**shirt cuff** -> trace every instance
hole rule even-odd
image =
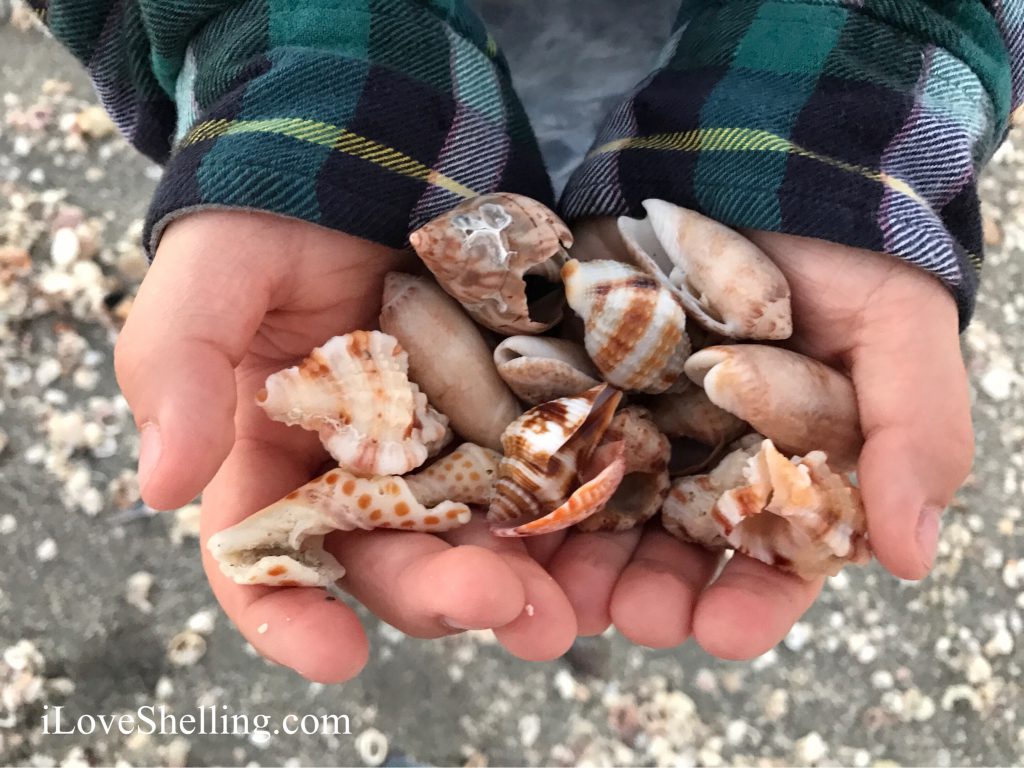
[[[896,255],[938,276],[955,295],[964,327],[972,312],[983,252],[976,175],[1005,135],[1011,100],[1010,63],[998,25],[981,3],[966,5],[954,20],[924,2],[895,0],[858,7],[840,0],[700,2],[687,0],[660,67],[608,117],[591,152],[570,181],[560,206],[568,219],[612,215],[643,215],[642,200],[655,197],[700,211],[726,224],[812,237]]]
[[[246,13],[260,14],[264,4],[242,4],[202,30],[188,47],[175,86],[180,135],[148,213],[144,242],[152,255],[167,224],[188,211],[206,208],[254,209],[298,218],[393,247],[404,247],[409,232],[470,196],[498,190],[520,192],[552,205],[553,193],[529,122],[513,91],[505,62],[477,20],[456,2],[444,5],[461,10],[439,13],[429,2],[383,2],[392,11],[368,13],[347,4],[326,4],[315,15],[295,4],[280,4],[280,14],[296,6],[293,19],[276,19],[270,29],[271,48],[264,52],[238,38],[249,28],[261,41],[268,38],[262,24],[246,23]]]

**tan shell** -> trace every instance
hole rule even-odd
[[[656,280],[628,265],[612,261],[579,262],[572,259],[565,266],[562,272],[568,303],[585,322],[585,345],[588,353],[606,381],[622,389],[651,393],[665,392],[679,379],[690,346],[685,329],[685,314],[675,297]]]
[[[856,466],[863,443],[855,392],[851,380],[820,362],[788,350],[762,345],[743,345],[710,347],[694,354],[687,360],[685,370],[690,379],[703,387],[712,402],[746,422],[789,454],[802,455],[815,449],[827,453],[833,466],[841,470],[849,470]]]
[[[301,364],[271,375],[256,400],[272,419],[318,432],[325,447],[342,468],[362,476],[403,474],[419,466],[442,447],[450,437],[447,418],[429,405],[426,397],[407,376],[408,357],[394,338],[376,331],[357,331],[332,339],[312,352]]]
[[[504,455],[499,465],[498,476],[488,513],[488,520],[497,524],[513,521],[532,521],[545,516],[563,505],[572,495],[573,488],[608,426],[621,396],[620,392],[602,384],[578,396],[562,398],[536,406],[528,411],[508,428],[503,437]]]
[[[780,454],[770,440],[763,441],[757,450],[742,450],[730,455],[712,474],[677,481],[662,511],[667,529],[683,533],[684,538],[714,547],[728,545],[754,558],[807,579],[836,574],[846,563],[865,563],[871,557],[866,538],[866,518],[859,491],[845,477],[830,470],[825,454],[819,451],[791,460]]]
[[[264,584],[280,586],[324,586],[342,577],[345,569],[323,547],[323,536],[333,531],[367,530],[377,528],[439,532],[450,530],[468,522],[471,516],[469,507],[447,500],[429,509],[418,501],[402,477],[358,477],[340,469],[335,469],[308,483],[279,501],[211,537],[206,547],[218,562],[224,574],[241,584]]]
[[[600,376],[583,347],[573,342],[555,338],[531,336],[513,336],[502,341],[494,351],[493,358],[499,375],[520,399],[531,405],[581,393],[599,384]]]
[[[498,452],[470,443],[464,443],[448,455],[439,458],[429,466],[412,475],[408,475],[404,478],[410,490],[419,502],[427,506],[431,506],[447,501],[476,505],[489,505],[501,456]]]
[[[619,229],[627,251],[642,270],[668,281],[691,316],[707,329],[731,338],[777,340],[788,338],[792,333],[792,316],[789,286],[783,274],[765,253],[736,231],[696,212],[659,200],[647,200],[643,202],[649,216],[642,220],[619,218]]]
[[[566,258],[565,249],[574,242],[567,226],[550,210],[538,202],[520,195],[498,193],[472,198],[410,234],[410,243],[444,289],[461,303],[477,322],[503,334],[539,333],[554,326],[561,318],[563,302],[558,286],[560,268]],[[536,301],[530,298],[525,275],[549,284]]]
[[[624,454],[624,475],[614,494],[601,511],[594,513],[578,524],[579,529],[585,531],[624,531],[644,523],[656,514],[661,507],[670,487],[668,464],[671,449],[668,438],[658,430],[647,410],[637,406],[629,406],[616,413],[603,438],[604,443],[622,443]]]
[[[385,281],[380,323],[382,330],[395,337],[408,353],[410,376],[424,391],[432,404],[448,416],[453,429],[466,440],[497,450],[503,430],[523,412],[512,393],[495,371],[491,350],[478,328],[463,311],[459,304],[428,278],[390,272]]]
[[[735,440],[747,430],[745,423],[737,417],[712,403],[702,388],[692,385],[681,392],[661,394],[648,400],[646,404],[658,429],[671,438],[688,437],[710,446],[716,446]]]

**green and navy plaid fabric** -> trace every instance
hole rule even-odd
[[[656,196],[706,213],[728,224],[810,236],[894,254],[936,274],[954,291],[965,324],[971,313],[982,254],[976,175],[1005,135],[1011,109],[1024,97],[1024,0],[685,0],[661,64],[608,118],[592,150],[570,182],[561,204],[567,218],[640,213],[642,200]],[[147,243],[152,250],[163,226],[177,215],[210,205],[262,209],[307,220],[392,246],[403,246],[409,230],[474,194],[504,189],[551,202],[551,188],[526,117],[511,87],[506,61],[462,0],[30,0],[55,34],[88,67],[100,97],[125,135],[143,152],[168,165],[149,213]]]
[[[145,154],[168,165],[149,212],[146,242],[153,248],[165,223],[184,212],[211,205],[260,209],[300,218],[399,248],[412,229],[475,194],[501,189],[522,193],[553,204],[553,193],[529,122],[512,88],[506,62],[480,22],[460,0],[57,0],[37,3],[53,34],[87,65],[99,95],[123,133]]]
[[[586,160],[571,179],[561,205],[568,218],[615,214],[642,215],[641,201],[653,196],[701,211],[727,224],[812,237],[894,254],[939,276],[955,293],[964,325],[972,312],[982,249],[976,175],[1006,135],[1011,109],[1024,96],[1024,0],[686,0],[660,66],[609,116]]]

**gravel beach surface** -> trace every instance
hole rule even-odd
[[[418,641],[367,618],[373,658],[361,678],[340,687],[311,684],[258,658],[218,610],[202,575],[197,548],[198,507],[154,515],[141,505],[133,476],[138,440],[112,374],[112,345],[146,267],[138,242],[142,216],[160,171],[125,144],[97,106],[86,76],[71,56],[31,24],[27,12],[0,0],[0,545],[7,561],[0,571],[0,764],[33,765],[658,765],[1019,765],[1024,759],[1024,332],[1024,129],[1012,132],[982,181],[988,255],[976,319],[962,339],[971,380],[978,448],[974,472],[947,515],[934,576],[922,584],[897,581],[876,565],[842,572],[778,648],[750,663],[720,663],[692,644],[667,652],[642,651],[612,633],[579,642],[562,660],[538,666],[509,658],[488,633],[473,632],[439,641]],[[642,15],[611,2],[485,2],[480,5],[507,53],[559,186],[585,151],[604,111],[648,69],[669,28],[675,0],[645,3]],[[174,713],[267,715],[266,729],[246,735],[152,735],[142,732],[53,734],[57,706],[66,725],[83,715],[110,716],[161,706]],[[288,715],[339,716],[341,733],[273,734]]]

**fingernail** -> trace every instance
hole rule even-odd
[[[441,617],[441,623],[448,628],[455,630],[462,631],[473,629],[473,628],[449,617]]]
[[[150,421],[141,426],[140,435],[140,450],[137,477],[140,490],[144,490],[159,461],[161,450],[161,438],[158,426]]]
[[[941,507],[929,506],[923,509],[920,515],[917,528],[917,541],[921,558],[928,570],[932,568],[936,555],[941,526],[940,519],[942,511]]]

